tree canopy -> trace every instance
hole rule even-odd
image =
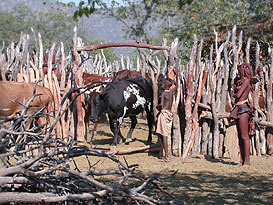
[[[72,45],[73,31],[73,27],[75,26],[75,22],[73,21],[72,17],[65,15],[64,11],[60,10],[52,10],[48,12],[38,12],[34,13],[27,7],[23,5],[18,5],[10,11],[0,11],[0,24],[2,25],[0,29],[0,40],[5,43],[5,47],[12,41],[16,42],[20,37],[21,32],[28,34],[31,34],[31,27],[36,33],[40,32],[43,39],[43,43],[45,48],[49,48],[53,42],[58,42],[62,41],[66,46]]]
[[[218,31],[219,40],[224,40],[229,29],[230,31],[235,24],[238,31],[243,31],[245,38],[251,37],[255,41],[266,43],[273,44],[273,36],[272,32],[273,28],[272,21],[273,23],[273,2],[269,0],[263,0],[259,1],[251,0],[175,0],[128,0],[118,1],[114,0],[110,2],[102,0],[83,0],[78,9],[84,12],[83,8],[88,6],[99,9],[103,14],[111,16],[122,22],[125,26],[126,33],[129,38],[146,43],[148,43],[154,38],[148,35],[150,29],[151,31],[152,22],[157,22],[157,27],[160,27],[159,33],[161,37],[167,37],[171,40],[177,37],[183,45],[183,49],[187,50],[192,43],[193,39],[193,34],[196,34],[199,39],[202,38],[205,43],[214,39],[214,31]],[[90,15],[90,9],[85,11]],[[76,18],[81,16],[75,13]]]

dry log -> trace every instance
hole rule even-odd
[[[140,147],[132,148],[125,150],[120,150],[107,152],[107,154],[112,154],[119,155],[130,154],[138,152],[151,152],[151,150],[155,151],[159,151],[158,150],[154,148],[160,148],[160,144],[155,144],[153,145],[142,146]]]
[[[45,192],[43,193],[33,193],[15,192],[3,192],[1,193],[0,194],[0,202],[1,204],[10,203],[42,203],[46,198],[51,197],[58,197],[58,195],[50,193]]]

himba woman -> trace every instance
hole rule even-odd
[[[255,125],[253,119],[254,110],[252,106],[248,101],[249,94],[252,90],[252,85],[258,82],[258,79],[253,75],[253,71],[252,66],[246,63],[242,63],[244,64],[239,65],[237,69],[238,69],[238,76],[234,80],[234,90],[235,106],[231,113],[230,117],[236,120],[236,124],[238,135],[240,152],[241,156],[241,160],[240,161],[241,165],[250,165],[250,135],[255,135]]]

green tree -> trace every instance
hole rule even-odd
[[[0,25],[1,23],[0,32],[0,40],[5,43],[5,45],[9,44],[10,41],[15,41],[19,39],[21,31],[24,32],[27,30],[24,18],[26,17],[27,13],[29,13],[31,11],[25,7],[22,7],[22,9],[18,11],[18,8],[15,9],[11,12],[0,12]]]
[[[123,0],[121,4],[119,1],[111,1],[111,3],[105,3],[110,1],[96,0],[81,0],[77,11],[75,11],[74,16],[77,19],[83,15],[88,16],[95,11],[94,7],[97,7],[97,12],[114,17],[119,21],[123,23],[125,32],[126,30],[127,37],[133,40],[144,43],[149,43],[152,38],[148,35],[148,31],[152,29],[149,24],[157,20],[157,10],[160,9],[160,1],[156,0],[134,0],[136,1],[128,0]]]
[[[12,11],[4,12],[0,12],[0,21],[1,25],[0,32],[0,41],[5,42],[5,46],[9,44],[11,40],[18,41],[21,32],[26,33],[31,35],[31,26],[36,33],[40,32],[43,40],[44,48],[50,48],[53,42],[59,43],[61,41],[68,47],[72,46],[73,29],[76,24],[73,20],[73,16],[67,16],[64,10],[54,8],[48,12],[38,12],[34,13],[27,7],[23,5],[20,5],[13,8]],[[31,38],[31,44],[33,44],[33,38]]]
[[[259,1],[251,0],[160,0],[123,0],[121,5],[118,1],[113,0],[111,4],[105,2],[109,1],[97,0],[82,0],[81,9],[86,6],[95,5],[100,8],[100,12],[114,17],[124,24],[127,35],[129,38],[137,41],[149,43],[154,37],[148,36],[148,32],[151,28],[151,22],[159,21],[160,33],[159,38],[166,37],[171,41],[178,36],[180,43],[180,52],[183,57],[187,57],[193,41],[193,34],[197,34],[197,37],[204,39],[205,45],[210,45],[214,38],[214,30],[218,32],[220,40],[225,40],[226,36],[228,30],[232,30],[233,26],[237,25],[237,31],[243,31],[245,38],[251,37],[254,41],[258,41],[267,44],[273,44],[273,36],[272,32],[273,28],[272,21],[273,23],[273,2],[270,0],[263,0]]]
[[[182,39],[188,39],[192,38],[192,34],[195,33],[201,38],[208,40],[213,36],[213,31],[215,30],[222,34],[227,34],[226,30],[231,30],[234,25],[237,25],[238,31],[243,30],[246,37],[252,37],[256,40],[261,40],[269,42],[272,42],[272,22],[273,18],[272,13],[273,9],[273,5],[272,1],[262,0],[264,1],[244,0],[195,0],[187,4],[186,4],[180,9],[178,14],[174,16],[173,21],[176,22],[173,26],[173,30],[172,31],[173,35],[178,36]]]

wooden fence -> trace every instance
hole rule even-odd
[[[154,46],[143,44],[138,45],[125,43],[84,46],[75,29],[73,50],[65,52],[63,43],[57,46],[53,43],[49,51],[48,74],[43,74],[44,51],[41,34],[37,34],[38,44],[35,48],[30,48],[28,35],[22,34],[18,43],[11,42],[6,51],[1,51],[0,58],[1,75],[3,80],[9,78],[14,81],[35,82],[42,80],[39,84],[48,88],[53,92],[55,109],[59,109],[63,96],[74,86],[83,87],[82,73],[87,72],[110,76],[115,71],[123,69],[133,69],[149,73],[152,78],[154,90],[154,98],[157,99],[158,94],[157,80],[160,73],[165,74],[175,66],[179,68],[179,80],[176,84],[178,89],[174,105],[174,118],[172,139],[169,139],[169,145],[173,155],[185,157],[189,155],[210,155],[216,158],[234,155],[232,148],[236,143],[237,138],[230,139],[229,131],[235,124],[229,117],[229,113],[232,108],[233,94],[233,80],[236,75],[238,65],[244,62],[251,63],[256,71],[260,67],[259,75],[260,81],[255,86],[254,93],[248,97],[255,107],[256,136],[252,140],[252,155],[273,154],[273,138],[272,133],[273,121],[272,108],[273,56],[272,49],[269,47],[269,56],[261,56],[259,43],[256,44],[256,57],[250,56],[251,39],[247,39],[246,44],[243,40],[243,33],[236,34],[236,26],[228,33],[225,41],[218,41],[218,35],[215,31],[215,42],[211,45],[209,55],[204,57],[203,39],[195,39],[189,61],[186,65],[182,65],[177,52],[179,43],[177,38],[167,47],[167,39],[163,39],[162,46]],[[79,95],[75,101],[77,114],[73,115],[69,109],[67,115],[60,118],[56,126],[56,134],[61,138],[72,137],[79,141],[85,141],[84,125],[83,121],[84,113],[82,106],[84,95]],[[120,61],[108,62],[103,52],[103,48],[111,46],[129,46],[138,47],[140,55],[136,57],[137,67],[133,66],[131,57],[121,56]],[[88,50],[101,49],[101,54],[92,57]],[[52,71],[53,66],[57,68],[61,74],[60,82]],[[158,56],[161,51],[166,59],[161,61]],[[56,58],[56,64],[52,65],[53,54]],[[262,64],[263,57],[271,60]],[[155,100],[154,109],[155,117],[157,113]],[[66,81],[66,75],[70,73],[70,78]],[[148,52],[142,48],[149,48]],[[76,78],[71,78],[74,73]]]

